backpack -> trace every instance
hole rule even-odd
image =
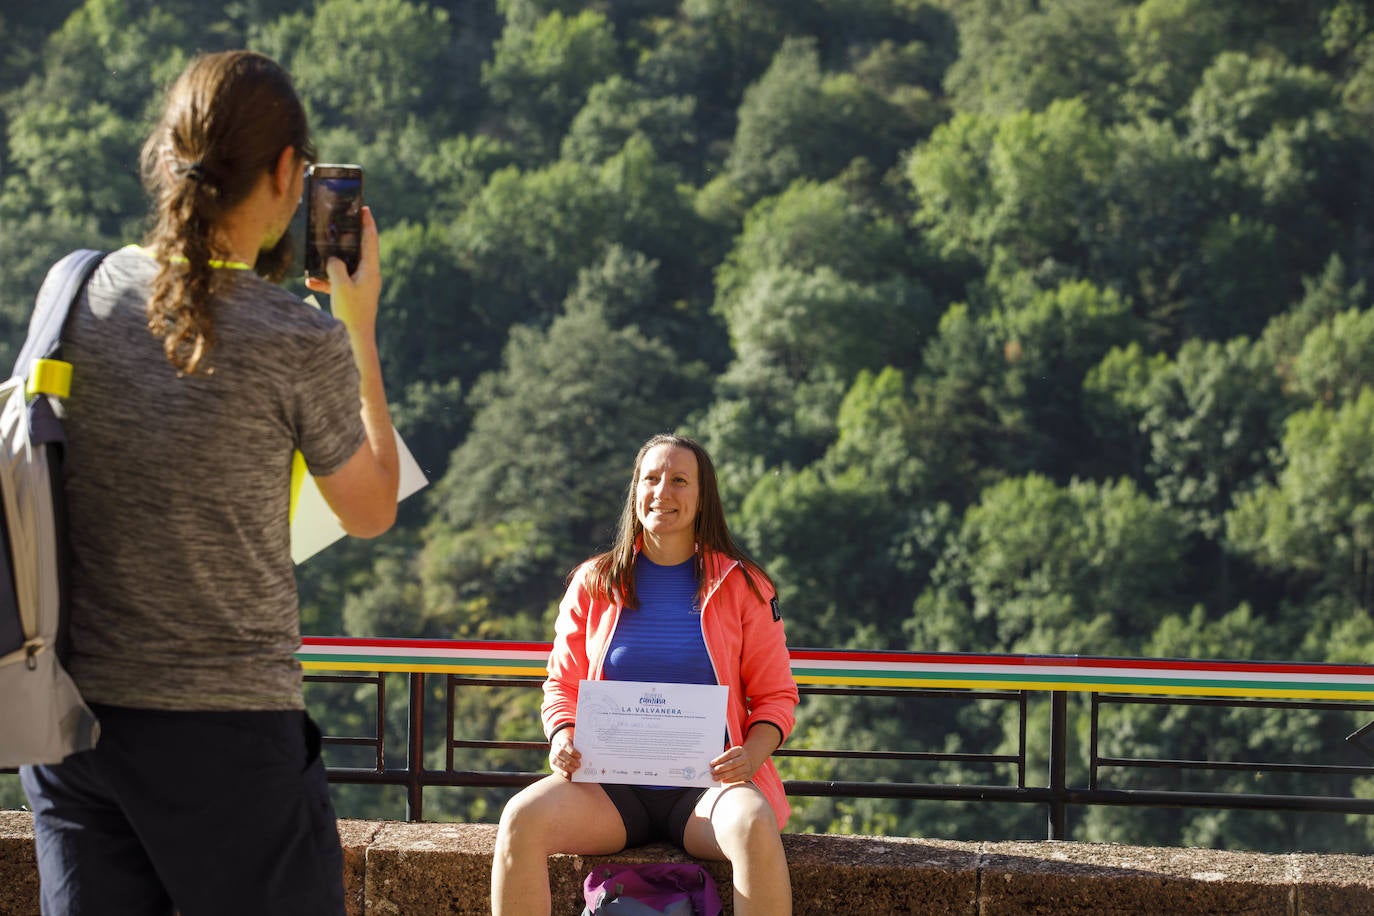
[[[104,254],[82,249],[67,255],[51,268],[40,290],[26,340],[10,378],[0,385],[0,542],[0,698],[0,767],[57,763],[70,754],[95,746],[100,727],[62,665],[67,623],[65,501],[63,497],[64,436],[60,400],[69,390],[72,366],[55,358],[69,308]]]
[[[685,863],[654,863],[633,865],[606,865],[595,868],[587,876],[583,885],[584,908],[582,916],[720,916],[723,909],[715,883],[709,873],[701,865]]]

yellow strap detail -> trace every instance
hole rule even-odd
[[[63,399],[69,395],[73,368],[71,363],[53,359],[38,359],[34,362],[26,384],[26,393],[29,398],[39,394],[54,395]]]
[[[213,268],[223,269],[244,270],[253,270],[252,265],[238,261],[229,261],[213,258],[208,261],[209,266]],[[179,262],[186,260],[179,257],[174,259]]]
[[[297,450],[293,455],[290,487],[289,510],[289,520],[294,520],[300,491],[307,473],[306,465],[302,454]]]
[[[253,270],[252,265],[239,261],[228,261],[216,258],[208,260],[209,267],[220,269],[245,270]],[[151,259],[155,259],[153,253],[143,246],[131,245],[125,247],[133,248]],[[187,259],[182,256],[175,256],[171,259],[173,263],[186,263]]]

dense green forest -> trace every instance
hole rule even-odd
[[[299,569],[307,633],[544,640],[569,567],[608,544],[636,446],[653,432],[678,429],[702,438],[717,460],[734,531],[777,580],[793,646],[1368,662],[1374,650],[1374,10],[1365,0],[722,0],[0,0],[0,363],[12,360],[43,270],[68,248],[135,242],[146,224],[136,154],[165,84],[195,51],[252,46],[289,66],[306,101],[322,160],[363,162],[383,248],[382,354],[395,421],[434,483],[406,503],[398,528],[379,540],[339,544]],[[1362,720],[1273,713],[1182,719],[1126,709],[1103,725],[1107,752],[1359,762],[1341,739]],[[1289,850],[1371,850],[1374,823],[1340,817],[1117,809],[1073,812],[1075,839]],[[981,704],[918,716],[879,701],[844,708],[807,700],[794,744],[958,750],[966,741],[1015,739]],[[1042,810],[799,798],[792,828],[957,837],[1044,836]],[[459,721],[509,737],[538,737],[529,696],[469,700]],[[426,816],[494,820],[500,795],[436,791]],[[843,779],[893,776],[879,766],[785,761],[785,775]],[[342,815],[399,817],[394,796],[339,786]],[[537,769],[540,755],[482,763]],[[1220,788],[1252,788],[1253,774],[1229,774]],[[917,778],[959,780],[948,764]]]

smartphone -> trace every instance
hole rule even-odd
[[[355,164],[314,164],[307,169],[305,182],[306,220],[305,269],[307,276],[327,279],[327,263],[331,256],[341,258],[351,275],[358,266],[361,242],[361,215],[363,203],[363,168]]]

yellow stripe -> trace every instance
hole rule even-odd
[[[69,395],[73,368],[71,363],[53,359],[37,359],[33,363],[26,385],[26,396],[32,397],[38,394],[53,395],[63,399]]]

